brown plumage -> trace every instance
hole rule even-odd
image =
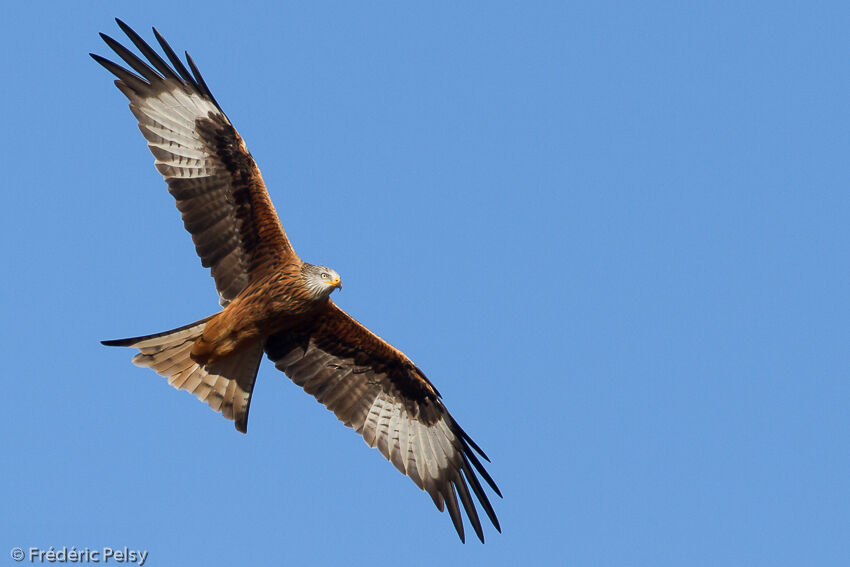
[[[461,504],[481,542],[484,534],[470,489],[498,531],[499,522],[476,473],[500,496],[499,490],[475,453],[487,457],[448,413],[433,385],[408,357],[364,327],[329,300],[330,292],[341,287],[339,276],[332,269],[304,263],[293,250],[276,214],[259,171],[243,141],[221,109],[187,53],[188,70],[157,31],[153,32],[171,65],[162,58],[127,25],[116,20],[147,63],[107,35],[100,35],[134,72],[92,53],[92,57],[117,77],[116,85],[125,95],[172,194],[203,265],[211,270],[223,309],[210,317],[174,330],[147,336],[103,342],[111,346],[130,346],[140,350],[133,360],[138,365],[151,367],[177,388],[189,391],[236,424],[238,430],[246,433],[251,394],[263,351],[289,377],[358,433],[428,494],[440,510],[447,508],[460,538],[464,539]]]

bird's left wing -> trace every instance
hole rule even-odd
[[[500,530],[496,515],[476,475],[476,470],[500,497],[499,490],[475,453],[488,458],[455,421],[444,406],[437,391],[424,375],[404,354],[375,335],[331,302],[326,312],[302,328],[279,333],[270,337],[265,346],[266,353],[279,369],[331,411],[345,424],[361,434],[368,445],[377,448],[398,470],[412,479],[417,486],[427,491],[440,511],[447,508],[459,536],[465,538],[458,497],[479,539],[483,542],[483,532],[469,487],[496,528]]]
[[[135,32],[120,20],[116,21],[147,61],[143,60],[108,35],[100,35],[132,71],[96,54],[90,55],[119,79],[114,83],[129,99],[131,108],[156,160],[155,165],[165,179],[182,215],[185,227],[192,235],[196,250],[204,266],[211,269],[222,305],[226,305],[272,260],[294,254],[269,197],[258,168],[241,138],[214,98],[191,58],[186,54],[189,72],[162,36],[154,28],[154,33],[171,66]]]

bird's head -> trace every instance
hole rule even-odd
[[[321,266],[308,264],[304,264],[302,271],[304,275],[306,286],[309,291],[315,300],[327,298],[335,289],[342,289],[341,279],[338,273],[334,270],[325,266]]]

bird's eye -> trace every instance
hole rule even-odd
[[[322,272],[321,277],[323,279],[328,279],[330,274]]]

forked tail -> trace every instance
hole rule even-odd
[[[102,341],[103,345],[132,347],[140,350],[131,361],[138,366],[149,367],[168,379],[168,383],[174,387],[191,393],[228,419],[235,420],[236,429],[245,434],[251,396],[257,372],[263,353],[263,345],[261,341],[213,363],[202,365],[191,359],[190,354],[194,342],[202,333],[211,316],[191,324],[161,333],[132,338]]]

